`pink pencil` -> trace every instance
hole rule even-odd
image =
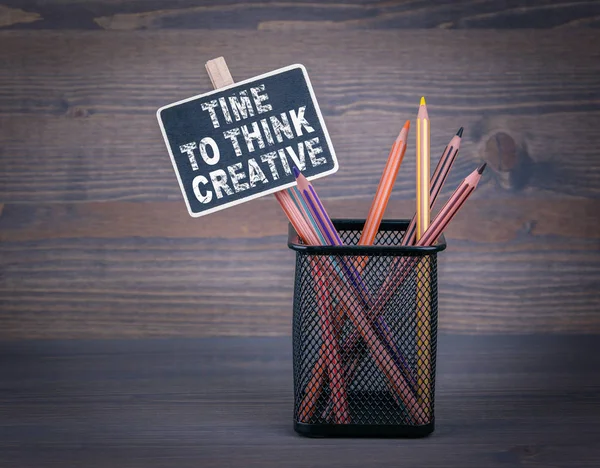
[[[467,199],[475,189],[486,166],[485,163],[464,179],[440,211],[422,237],[416,242],[416,246],[433,246],[443,231],[459,210]],[[382,288],[377,298],[376,298],[371,312],[375,314],[381,313],[383,307],[411,270],[407,267],[412,266],[419,261],[418,257],[411,258],[403,256],[402,260],[393,275],[386,288]]]
[[[447,178],[451,168],[458,154],[462,138],[463,130],[462,126],[447,145],[437,165],[430,182],[430,209],[432,209],[443,186]],[[405,246],[414,245],[416,238],[416,213],[412,219],[402,239],[401,245]]]

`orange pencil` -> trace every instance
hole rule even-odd
[[[366,220],[358,245],[372,245],[376,236],[387,205],[400,167],[406,150],[408,134],[411,122],[407,120],[400,132],[390,152],[375,195]]]

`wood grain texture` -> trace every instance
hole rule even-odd
[[[58,29],[95,29],[124,30],[147,29],[300,29],[319,30],[342,29],[398,29],[433,28],[457,29],[476,28],[550,28],[597,27],[600,23],[600,8],[595,1],[557,1],[547,0],[523,1],[481,0],[476,2],[465,0],[431,2],[422,0],[378,2],[373,0],[366,0],[337,2],[332,0],[317,2],[313,0],[287,1],[252,0],[241,2],[222,1],[172,0],[166,4],[157,0],[139,0],[126,2],[122,0],[4,0],[4,4],[15,9],[21,9],[41,19],[33,23],[24,23],[16,19],[0,21],[0,26],[13,28]]]
[[[216,32],[199,42],[195,32],[124,33],[102,34],[79,32],[3,33],[0,78],[0,150],[0,198],[6,202],[41,201],[176,200],[179,194],[153,112],[160,106],[210,89],[210,81],[196,57],[210,57],[215,49],[222,52],[234,66],[231,74],[237,80],[289,64],[290,58],[307,65],[342,165],[340,175],[330,180],[323,197],[341,196],[343,186],[354,185],[353,195],[371,196],[363,182],[380,179],[377,164],[365,164],[365,155],[383,161],[402,121],[413,114],[418,95],[427,94],[433,126],[431,151],[437,157],[460,124],[469,132],[458,163],[466,172],[484,157],[486,140],[501,129],[518,141],[530,164],[521,167],[521,187],[597,198],[600,181],[595,159],[600,137],[595,130],[600,124],[600,49],[583,45],[600,42],[600,33],[580,31],[566,34],[540,31],[489,32],[484,31],[376,32],[300,34],[245,32]],[[266,43],[287,44],[250,61],[245,58]],[[420,74],[405,65],[429,55],[433,49],[437,60],[425,61]],[[413,195],[412,179],[401,177],[398,192]],[[408,174],[415,169],[413,158],[407,158],[401,173]],[[421,73],[429,78],[424,86]]]
[[[600,462],[600,450],[597,443],[600,436],[600,347],[596,337],[576,336],[500,336],[478,337],[443,335],[439,338],[436,391],[436,431],[426,439],[306,439],[292,433],[293,388],[291,342],[290,338],[173,340],[0,342],[0,466],[62,467],[67,466],[113,467],[217,467],[230,466],[283,467],[375,467],[406,466],[489,468],[530,466],[597,467]]]
[[[107,203],[62,205],[50,204],[41,208],[10,204],[5,206],[0,222],[2,324],[0,339],[104,337],[131,336],[285,335],[290,333],[293,286],[294,256],[285,246],[287,222],[275,200],[271,197],[212,215],[210,223],[199,223],[189,217],[180,203]],[[470,202],[446,232],[450,248],[440,256],[440,329],[470,333],[524,333],[539,332],[600,333],[600,318],[598,314],[600,269],[598,202],[527,200],[504,201],[483,199]],[[370,201],[333,200],[327,208],[343,217],[356,217],[367,211]],[[404,217],[413,207],[412,201],[392,201],[387,212],[389,217]]]
[[[80,2],[6,3],[7,8],[38,12],[45,19],[29,23],[58,31],[2,31],[0,39],[0,339],[289,334],[294,257],[285,247],[286,219],[271,197],[239,206],[197,221],[188,217],[154,114],[161,105],[212,89],[202,64],[218,55],[225,55],[236,81],[298,61],[307,66],[341,164],[339,173],[315,184],[333,217],[365,217],[398,127],[415,112],[419,95],[426,94],[433,125],[432,152],[436,159],[460,124],[466,128],[461,152],[442,194],[442,200],[481,160],[491,163],[479,189],[447,232],[450,249],[442,255],[440,270],[440,329],[465,333],[530,332],[598,333],[600,329],[599,303],[600,179],[597,157],[600,144],[600,33],[595,29],[517,30],[438,30],[260,31],[246,30],[210,31],[60,31],[66,23],[45,23],[68,6],[72,19],[94,10],[95,18],[159,8],[147,2]],[[405,157],[386,216],[406,219],[414,213],[414,158]],[[197,8],[229,8],[227,16],[249,5],[201,5]],[[508,7],[520,12],[551,11],[547,6]],[[343,12],[364,4],[324,5]],[[475,8],[499,6],[499,2],[479,2]],[[169,8],[186,10],[192,4],[174,3]],[[414,138],[410,139],[407,155],[414,154]],[[596,8],[583,1],[572,8]]]

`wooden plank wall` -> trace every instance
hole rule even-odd
[[[465,126],[464,146],[442,196],[483,160],[491,165],[476,194],[447,231],[449,249],[440,258],[440,329],[463,333],[600,333],[600,272],[600,3],[536,1],[277,2],[66,0],[3,0],[0,6],[0,339],[242,335],[286,335],[290,333],[294,257],[286,246],[286,219],[271,195],[195,221],[188,216],[154,115],[158,106],[212,89],[203,62],[223,54],[236,81],[299,61],[307,66],[341,163],[340,172],[315,184],[334,217],[365,217],[392,141],[406,118],[414,118],[420,95],[426,95],[433,126],[432,153],[437,157],[460,124]],[[414,212],[414,134],[389,207],[388,217],[408,217]]]

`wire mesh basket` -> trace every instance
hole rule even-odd
[[[409,221],[383,221],[373,246],[357,246],[365,220],[333,220],[344,246],[311,246],[303,244],[290,225],[288,246],[296,252],[296,261],[293,316],[294,404],[294,429],[301,434],[311,436],[342,436],[417,437],[431,433],[434,428],[434,402],[437,331],[437,254],[447,246],[443,237],[432,247],[404,247],[400,245]]]

